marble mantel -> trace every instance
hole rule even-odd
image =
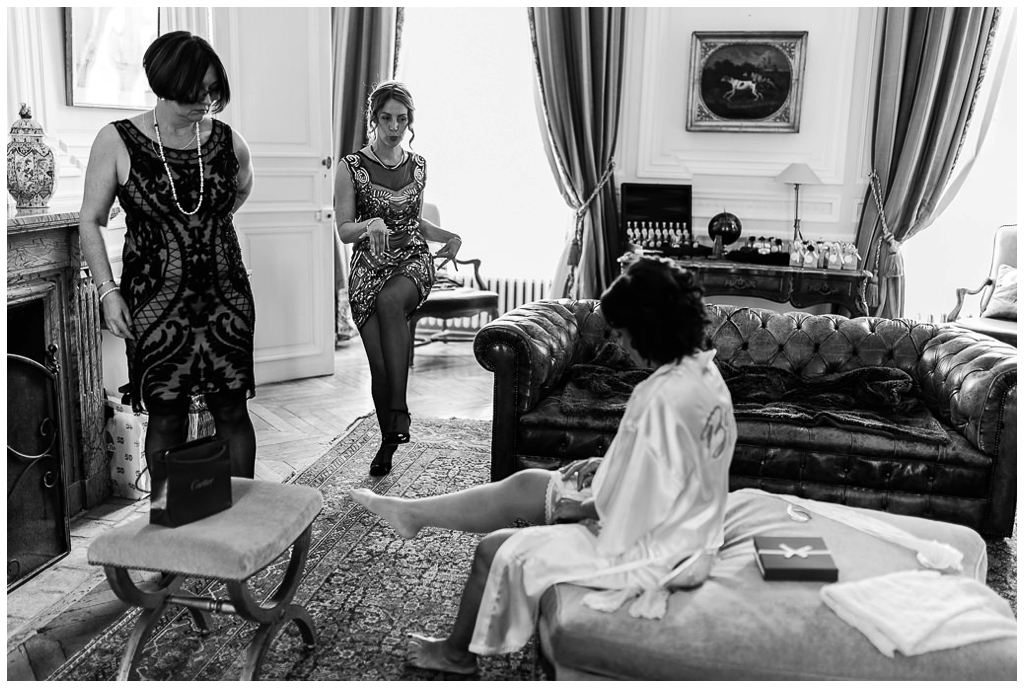
[[[68,505],[71,514],[102,503],[111,493],[103,434],[105,405],[102,374],[100,316],[96,291],[82,256],[79,243],[79,204],[54,204],[47,208],[8,212],[7,249],[8,352],[20,334],[17,320],[22,306],[36,304],[42,313],[42,341],[57,367],[61,394],[60,404],[66,430],[63,438]],[[114,210],[111,218],[116,218],[120,211]]]

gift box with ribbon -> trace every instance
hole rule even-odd
[[[807,581],[836,582],[838,578],[838,571],[830,551],[821,537],[777,536],[755,536],[754,541],[757,563],[765,580],[784,581]]]

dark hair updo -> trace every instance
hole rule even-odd
[[[674,361],[700,351],[705,341],[704,328],[709,321],[702,302],[703,289],[697,284],[693,274],[664,258],[641,257],[630,264],[625,270],[608,288],[601,297],[601,310],[607,324],[612,327],[626,330],[630,336],[632,345],[641,357],[657,365]]]
[[[408,128],[412,135],[409,140],[410,144],[415,137],[415,132],[413,127],[415,106],[410,92],[404,84],[398,81],[389,80],[378,83],[367,98],[366,121],[367,137],[371,140],[377,125],[377,119],[381,111],[388,101],[392,99],[405,106],[408,112]]]
[[[216,75],[216,87],[211,89],[212,106],[211,112],[220,113],[230,101],[230,86],[223,64],[211,45],[205,40],[186,31],[174,31],[160,36],[146,50],[143,61],[143,66],[152,90],[159,97],[181,103],[198,103],[203,90],[203,82],[209,67],[213,68]]]

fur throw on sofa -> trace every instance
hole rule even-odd
[[[790,371],[770,366],[733,366],[725,362],[716,361],[731,393],[737,419],[745,419],[797,424],[804,426],[831,426],[938,444],[948,443],[950,437],[921,401],[916,383],[906,372],[895,368],[868,367],[806,379]],[[618,346],[610,343],[600,349],[592,363],[573,365],[559,402],[560,411],[568,416],[585,416],[607,419],[620,419],[633,388],[650,375],[650,370],[635,367]]]
[[[719,368],[732,395],[735,415],[739,419],[797,423],[802,425],[831,426],[938,444],[949,443],[949,436],[920,399],[918,387],[911,376],[900,369],[885,367],[867,367],[805,379],[793,372],[770,366],[734,366],[718,360]]]

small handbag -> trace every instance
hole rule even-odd
[[[230,508],[232,504],[230,459],[226,442],[210,435],[168,449],[154,457],[156,463],[163,468],[161,480],[152,480],[150,500],[150,523],[164,526],[175,527],[194,522]]]

